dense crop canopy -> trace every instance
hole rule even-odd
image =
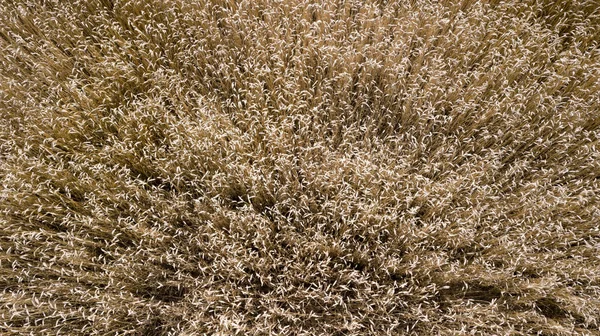
[[[0,2],[0,334],[5,335],[403,335],[477,334],[484,335],[598,335],[600,312],[600,5],[597,0],[458,1],[164,0],[12,0]]]

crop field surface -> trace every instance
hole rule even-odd
[[[0,335],[334,335],[600,335],[600,2],[596,0],[457,1],[167,0],[6,0],[0,2]]]

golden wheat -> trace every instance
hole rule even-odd
[[[164,0],[8,0],[0,3],[0,334],[5,335],[446,335],[600,335],[600,4],[595,0],[460,1]]]

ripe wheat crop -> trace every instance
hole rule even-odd
[[[600,3],[596,0],[457,1],[251,0],[7,0],[0,2],[0,335],[600,335]]]

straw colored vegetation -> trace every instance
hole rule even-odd
[[[0,3],[0,335],[461,335],[600,335],[600,6],[597,0],[561,1],[371,1],[249,0],[245,1],[131,0],[7,0]]]

